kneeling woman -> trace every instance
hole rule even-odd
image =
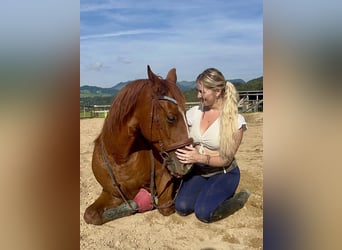
[[[248,128],[242,115],[238,114],[237,99],[236,90],[233,84],[225,80],[223,74],[218,70],[214,68],[209,68],[199,75],[196,80],[197,96],[202,103],[198,106],[192,107],[187,113],[187,118],[190,129],[190,136],[194,139],[195,147],[188,147],[177,150],[177,157],[183,163],[193,163],[194,165],[192,170],[184,179],[176,198],[175,205],[177,213],[184,216],[194,212],[197,218],[204,222],[210,223],[226,217],[243,207],[247,200],[250,194],[247,190],[242,190],[235,195],[240,179],[240,172],[234,157],[242,140],[243,132]]]

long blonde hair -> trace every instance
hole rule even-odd
[[[234,85],[230,82],[226,81],[224,75],[220,71],[215,68],[209,68],[205,70],[197,77],[196,82],[200,82],[204,87],[212,89],[221,89],[221,94],[218,98],[222,98],[222,104],[223,104],[220,117],[220,149],[219,149],[221,157],[225,158],[229,157],[233,148],[234,143],[234,134],[237,130],[238,126],[238,101],[237,92]]]

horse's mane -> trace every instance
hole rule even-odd
[[[138,96],[145,88],[149,88],[153,91],[155,96],[166,95],[169,91],[173,98],[175,98],[182,109],[185,110],[185,101],[182,93],[179,89],[175,84],[168,81],[160,77],[160,85],[155,90],[152,86],[152,82],[148,79],[144,79],[136,80],[128,84],[120,90],[112,104],[104,125],[105,126],[110,129],[114,126],[120,126],[126,123],[128,119],[131,115],[135,109]]]

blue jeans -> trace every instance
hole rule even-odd
[[[225,175],[224,173],[215,175],[208,178],[203,177],[199,175],[190,175],[185,177],[175,200],[175,210],[181,215],[187,215],[193,212],[199,220],[206,222],[210,222],[210,216],[221,203],[234,195],[240,180],[240,172],[239,167],[237,167]]]

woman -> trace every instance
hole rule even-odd
[[[249,196],[248,190],[242,190],[235,195],[240,179],[240,172],[234,157],[242,140],[243,133],[247,128],[245,120],[238,112],[236,91],[234,85],[226,80],[221,72],[214,68],[209,68],[199,75],[196,80],[197,96],[201,104],[190,109],[187,113],[187,117],[190,130],[190,136],[194,139],[195,147],[188,147],[176,151],[177,157],[182,163],[194,163],[192,171],[184,179],[176,198],[175,205],[177,213],[184,216],[194,212],[197,218],[204,222],[210,223],[226,217],[243,207]]]

